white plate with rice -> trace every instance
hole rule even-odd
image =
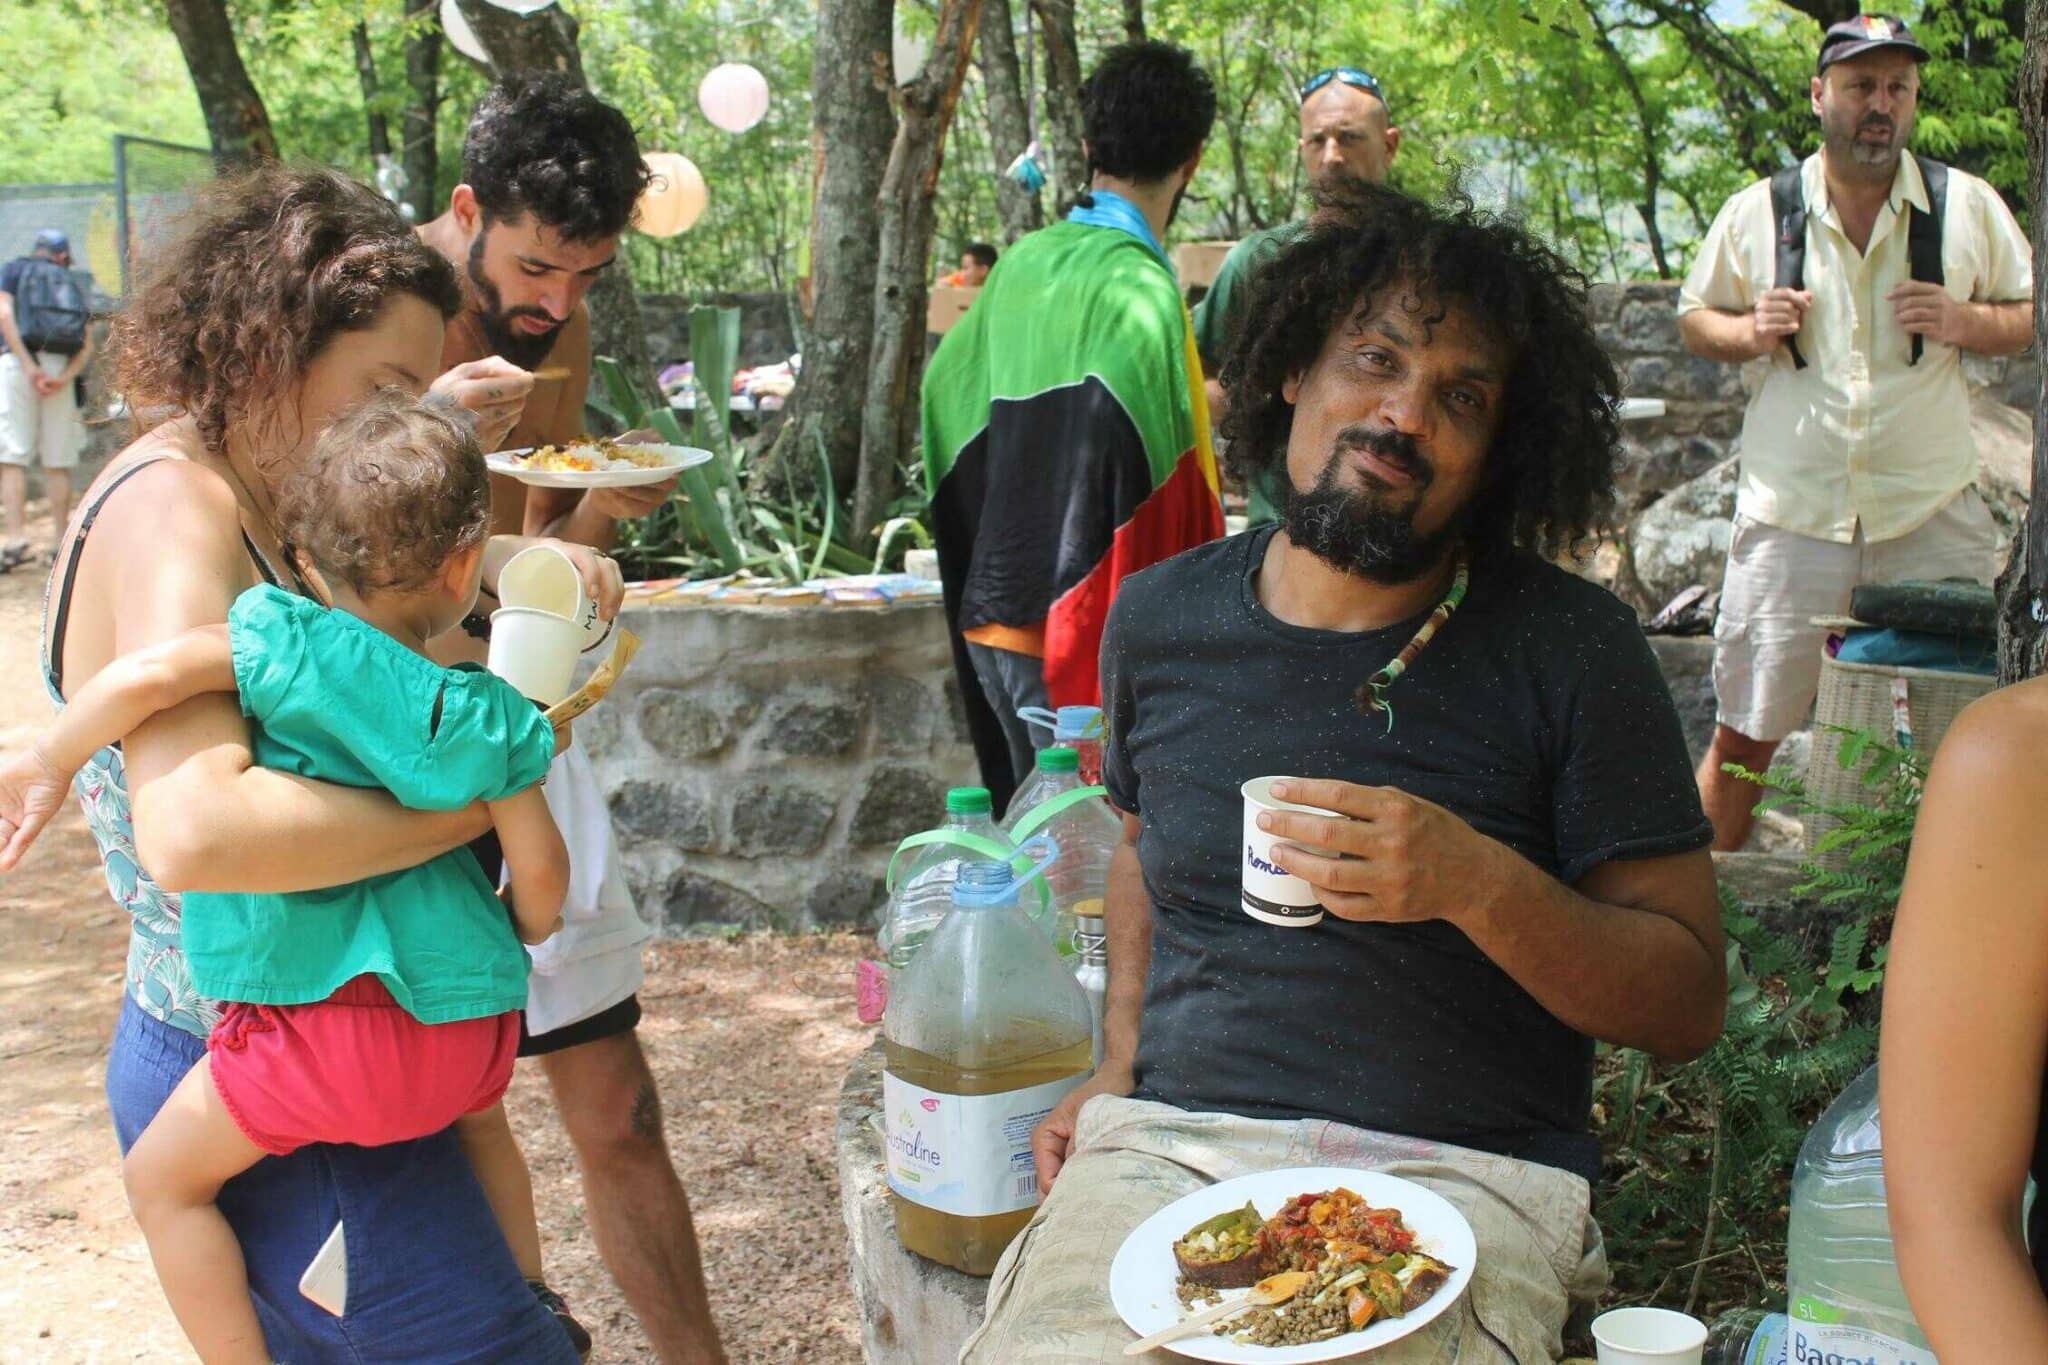
[[[1343,1359],[1381,1347],[1417,1332],[1451,1308],[1468,1288],[1478,1253],[1470,1224],[1447,1199],[1414,1182],[1377,1172],[1342,1168],[1288,1168],[1238,1177],[1189,1194],[1151,1216],[1127,1237],[1114,1259],[1109,1282],[1113,1304],[1128,1328],[1143,1337],[1189,1317],[1176,1294],[1179,1275],[1172,1245],[1195,1225],[1250,1202],[1269,1218],[1296,1195],[1346,1187],[1374,1207],[1397,1209],[1416,1237],[1416,1248],[1450,1265],[1453,1274],[1432,1296],[1409,1313],[1321,1341],[1286,1346],[1242,1344],[1230,1338],[1236,1319],[1226,1319],[1210,1333],[1198,1333],[1164,1345],[1160,1350],[1226,1365],[1299,1365]],[[1248,1290],[1224,1290],[1225,1301],[1244,1297]]]
[[[571,489],[637,486],[660,482],[713,459],[712,451],[669,444],[624,444],[603,440],[495,452],[486,456],[488,469],[533,487]]]

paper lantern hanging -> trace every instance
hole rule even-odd
[[[462,12],[456,0],[440,0],[439,17],[443,31],[451,46],[458,52],[471,60],[489,66],[490,58]]]
[[[525,17],[530,16],[555,4],[557,0],[486,0],[491,6]]]
[[[899,86],[910,84],[924,69],[932,51],[932,37],[928,34],[906,32],[901,25],[901,15],[899,11],[892,37],[892,61],[894,78]]]
[[[761,122],[769,109],[770,91],[765,76],[753,66],[742,63],[725,63],[714,68],[703,78],[698,91],[698,103],[705,116],[714,126],[733,134],[743,133]]]
[[[656,237],[672,237],[690,228],[704,212],[708,201],[708,188],[698,168],[687,157],[671,152],[650,152],[643,157],[653,177],[639,200],[635,225],[640,232]]]

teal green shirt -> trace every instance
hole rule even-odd
[[[554,755],[553,731],[540,710],[497,677],[474,667],[447,668],[421,657],[367,622],[263,584],[240,595],[228,617],[239,704],[251,721],[254,760],[263,767],[342,785],[385,790],[410,809],[451,810],[515,794],[542,779]],[[455,849],[419,866],[319,891],[276,895],[189,893],[182,898],[183,944],[194,983],[203,994],[222,1001],[295,1005],[324,999],[353,977],[374,973],[406,1010],[427,1024],[504,1014],[525,1005],[528,961],[505,908],[468,849]]]
[[[1212,285],[1192,313],[1194,337],[1207,376],[1217,377],[1230,335],[1241,324],[1248,299],[1251,276],[1306,232],[1306,223],[1297,221],[1256,232],[1238,242],[1227,254]],[[1248,522],[1253,527],[1278,520],[1275,499],[1268,494],[1277,490],[1256,486],[1246,490]]]

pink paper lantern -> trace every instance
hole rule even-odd
[[[743,133],[756,125],[766,116],[770,101],[769,87],[764,75],[753,66],[742,63],[725,63],[714,68],[703,78],[698,91],[699,106],[706,118],[715,126],[730,133]]]
[[[642,157],[654,176],[639,200],[635,225],[642,233],[657,237],[672,237],[690,228],[703,213],[708,201],[708,188],[700,171],[688,158],[674,152],[649,152]]]

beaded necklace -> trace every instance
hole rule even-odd
[[[1408,670],[1462,603],[1469,585],[1469,558],[1461,551],[1450,589],[1409,641],[1392,660],[1373,674],[1359,689],[1357,698],[1361,711],[1368,715],[1385,712],[1389,735],[1394,729],[1394,710],[1386,693]]]

